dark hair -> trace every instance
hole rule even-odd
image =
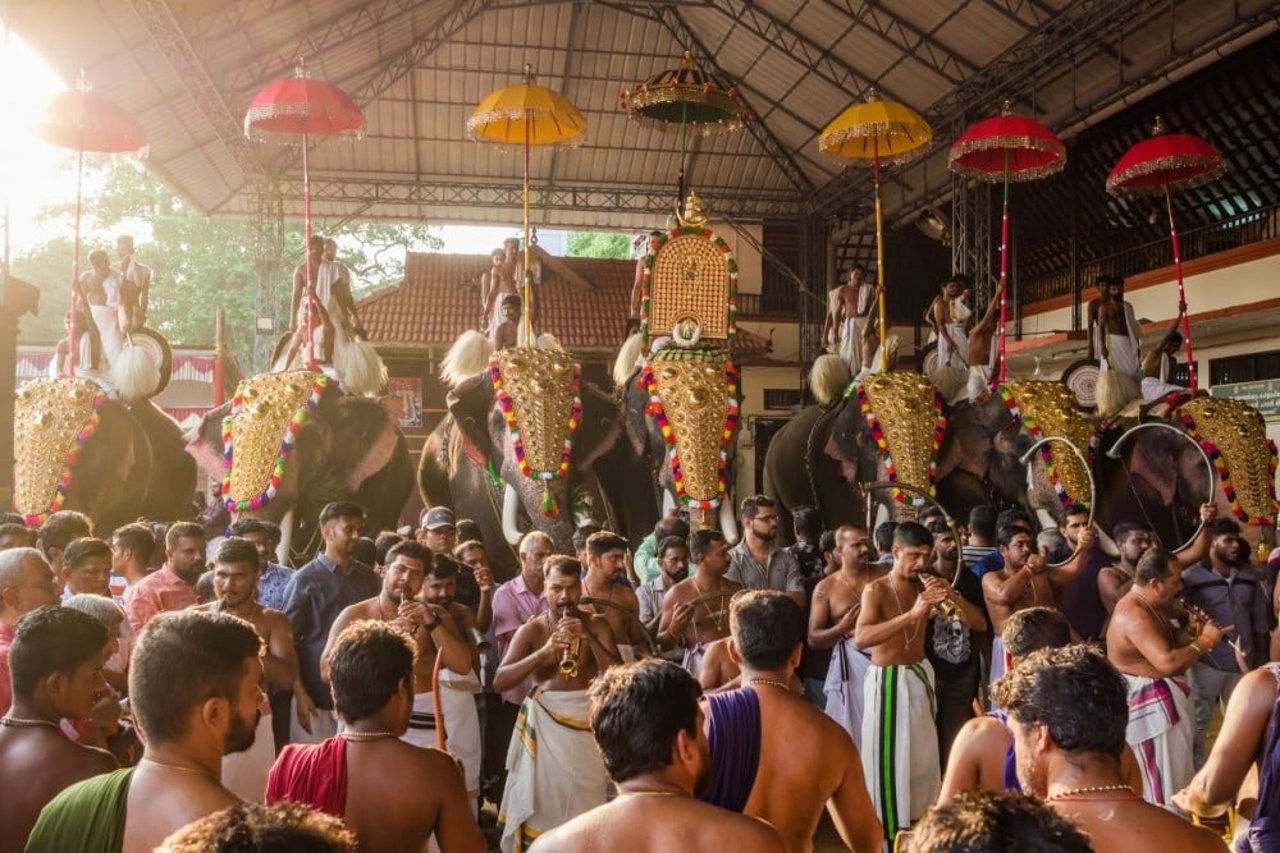
[[[761,494],[757,494],[746,497],[741,501],[739,514],[740,518],[753,519],[757,516],[759,508],[768,508],[775,507],[775,502],[770,498]]]
[[[1133,534],[1137,532],[1151,532],[1152,528],[1149,525],[1137,522],[1120,522],[1114,526],[1112,533],[1112,537],[1115,542],[1120,543],[1125,541]]]
[[[99,654],[109,640],[106,628],[100,621],[77,610],[48,604],[29,612],[18,621],[8,658],[13,694],[21,699],[30,699],[39,680],[53,674],[60,673],[70,676],[79,667]]]
[[[996,519],[996,524],[997,530],[1004,527],[1011,526],[1024,526],[1030,530],[1034,535],[1035,526],[1029,514],[1020,507],[1011,507],[999,512]]]
[[[934,518],[940,518],[944,517],[943,509],[935,505],[929,505],[918,511],[916,522],[927,528]]]
[[[352,554],[352,559],[357,562],[367,566],[371,566],[376,562],[377,556],[377,551],[375,541],[366,536],[362,536],[355,543]]]
[[[656,542],[671,536],[676,536],[682,539],[688,539],[690,534],[689,524],[679,518],[662,518],[655,524],[654,535]]]
[[[575,557],[564,555],[552,555],[545,560],[543,567],[544,577],[549,577],[553,574],[571,576],[581,579],[583,572],[581,562]]]
[[[1089,515],[1090,510],[1087,506],[1077,502],[1069,505],[1063,510],[1063,516],[1064,520],[1070,516]]]
[[[691,559],[696,563],[708,552],[714,543],[727,541],[723,533],[714,529],[701,529],[693,532],[689,538],[689,546]]]
[[[487,548],[483,542],[475,539],[471,539],[460,542],[453,550],[453,557],[456,561],[461,562],[463,557],[467,552],[478,548],[487,555]]]
[[[459,541],[483,541],[483,533],[480,526],[475,520],[467,518],[468,519],[458,519],[456,523],[456,534]]]
[[[72,540],[91,536],[92,530],[92,522],[85,514],[71,510],[63,510],[51,514],[39,528],[38,537],[39,545],[46,555],[53,547],[63,551]]]
[[[416,647],[407,634],[385,622],[373,620],[361,620],[350,625],[338,636],[330,660],[330,683],[336,710],[341,718],[348,724],[368,718],[383,708],[407,679],[412,684]]]
[[[1012,850],[1021,853],[1092,853],[1093,849],[1086,835],[1077,827],[1039,799],[1015,792],[963,791],[950,800],[932,808],[906,833],[904,850],[908,853],[1005,853]]]
[[[702,691],[698,682],[684,669],[675,663],[659,659],[650,659],[607,668],[590,687],[590,726],[610,777],[616,783],[626,782],[634,777],[664,769],[671,763],[672,749],[679,733],[684,731],[691,740],[697,738],[698,699]]]
[[[94,557],[104,557],[108,559],[112,558],[112,550],[108,543],[99,539],[86,537],[73,540],[65,549],[63,557],[63,566],[68,569],[77,567],[82,561]]]
[[[1138,561],[1135,568],[1134,585],[1144,587],[1156,581],[1163,581],[1171,577],[1170,564],[1177,561],[1176,556],[1161,546],[1153,546],[1146,551]]]
[[[883,522],[873,531],[873,543],[878,553],[883,554],[889,553],[894,541],[894,536],[898,523],[892,520]]]
[[[822,532],[818,542],[818,547],[821,554],[826,555],[834,551],[836,547],[836,542],[835,531],[831,530],[827,530]]]
[[[916,522],[907,521],[897,524],[893,534],[893,545],[899,547],[931,547],[933,543],[933,536],[928,530]]]
[[[522,307],[522,301],[520,295],[513,293],[506,293],[501,300],[501,305],[505,306],[512,303],[518,307]]]
[[[1030,537],[1034,544],[1034,535],[1024,528],[1019,526],[1010,525],[1000,526],[997,538],[997,542],[999,546],[1007,548],[1016,536],[1021,535]]]
[[[405,540],[405,537],[400,534],[392,532],[382,532],[375,538],[375,560],[378,565],[386,565],[387,561],[387,555],[392,548]]]
[[[1211,526],[1211,534],[1212,538],[1216,538],[1224,536],[1240,537],[1241,533],[1240,525],[1233,518],[1219,517],[1214,520]]]
[[[24,537],[28,545],[33,544],[33,534],[34,532],[21,523],[11,523],[7,522],[0,525],[0,538],[11,536],[20,536]]]
[[[792,509],[793,525],[795,533],[811,540],[816,540],[822,532],[824,520],[820,511],[815,506],[803,505]]]
[[[118,528],[113,534],[113,539],[118,541],[122,549],[130,552],[145,565],[151,560],[155,547],[155,537],[151,529],[147,524],[134,522]]]
[[[224,539],[218,546],[214,561],[218,565],[246,564],[252,567],[255,573],[259,568],[259,557],[256,546],[250,541],[246,539],[234,536]]]
[[[925,526],[928,531],[935,536],[945,534],[951,534],[951,528],[943,517],[935,517],[930,519]]]
[[[364,508],[357,504],[350,502],[332,502],[325,505],[321,511],[319,518],[319,523],[322,527],[334,519],[358,518],[362,521],[367,517]]]
[[[267,534],[268,540],[272,547],[279,545],[282,538],[280,526],[272,522],[254,518],[243,518],[234,522],[229,528],[231,536],[242,537],[250,534],[263,533]]]
[[[629,549],[629,542],[624,538],[610,531],[603,530],[591,535],[586,542],[587,556],[598,557],[615,550],[621,550],[625,551]]]
[[[655,552],[656,555],[659,560],[664,559],[667,551],[673,548],[679,548],[684,550],[687,556],[689,551],[689,547],[685,539],[675,536],[668,536],[659,542]]]
[[[995,701],[1023,725],[1038,723],[1047,727],[1058,747],[1068,752],[1101,753],[1118,759],[1125,744],[1129,714],[1126,682],[1095,646],[1076,644],[1060,648],[1047,648],[1034,651],[1020,660],[1011,672],[999,679],[994,687]]]
[[[210,698],[225,698],[234,702],[249,660],[256,660],[262,649],[262,641],[250,623],[235,616],[207,611],[186,610],[158,614],[148,622],[137,639],[131,656],[128,682],[130,702],[136,722],[148,741],[159,742],[179,739],[186,734],[191,709]]]
[[[972,534],[987,539],[994,537],[996,533],[996,512],[993,507],[986,505],[980,505],[972,508],[969,514],[968,525]]]
[[[0,513],[0,524],[16,524],[25,527],[25,520],[22,514],[11,511]]]
[[[1168,338],[1168,343],[1176,347],[1183,342],[1183,336],[1179,331],[1175,330],[1169,333]]]
[[[743,659],[751,667],[762,670],[772,670],[784,666],[797,646],[805,642],[807,635],[807,624],[802,609],[787,594],[772,590],[751,590],[735,596],[730,605],[730,628],[734,643]]]
[[[1005,623],[1001,636],[1005,651],[1015,659],[1021,659],[1033,651],[1043,648],[1061,648],[1071,643],[1071,626],[1058,609],[1042,606],[1036,606],[1020,610],[1011,615]]]
[[[460,564],[450,556],[442,553],[432,554],[431,560],[426,565],[425,576],[443,580],[456,577],[460,570]]]
[[[202,540],[206,538],[204,530],[200,525],[190,522],[176,522],[169,527],[165,535],[165,544],[167,550],[177,549],[180,539],[187,538],[198,538]],[[255,563],[257,558],[255,554]]]
[[[419,561],[422,565],[425,572],[430,570],[432,563],[433,553],[430,549],[413,539],[404,539],[387,550],[383,565],[389,565],[401,556]]]
[[[599,525],[591,524],[587,524],[575,529],[571,538],[572,544],[576,553],[580,553],[587,548],[590,538],[603,530]]]
[[[217,811],[186,826],[169,836],[157,850],[161,853],[287,853],[350,853],[358,848],[356,838],[340,819],[307,806],[285,800],[269,806],[258,803],[243,803]]]
[[[198,603],[202,603],[210,601],[216,597],[215,582],[215,572],[211,569],[202,572],[199,576],[194,587]]]

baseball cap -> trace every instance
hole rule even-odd
[[[442,506],[432,507],[426,514],[423,524],[424,529],[431,530],[455,527],[455,517],[453,512],[450,508]]]

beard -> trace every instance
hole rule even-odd
[[[1214,547],[1214,556],[1225,565],[1232,567],[1239,567],[1244,562],[1240,557],[1240,553],[1238,547],[1234,544],[1224,547]]]
[[[225,742],[224,755],[247,751],[253,746],[256,738],[256,729],[260,720],[261,714],[260,710],[255,709],[252,720],[237,714],[233,715],[230,727]]]

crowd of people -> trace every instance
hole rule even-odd
[[[736,844],[742,850],[810,851],[824,815],[850,850],[1222,850],[1222,833],[1192,823],[1229,814],[1242,850],[1267,850],[1280,801],[1280,747],[1271,725],[1280,693],[1274,598],[1278,563],[1258,566],[1236,523],[1203,506],[1201,534],[1179,555],[1164,550],[1142,526],[1095,532],[1084,507],[1068,506],[1062,526],[1040,532],[1022,510],[976,507],[959,527],[939,511],[920,511],[918,520],[825,530],[816,509],[795,511],[795,544],[781,548],[777,507],[759,494],[742,500],[740,543],[669,514],[633,552],[626,538],[594,527],[578,530],[574,554],[557,554],[548,536],[532,531],[519,543],[519,574],[499,584],[474,523],[432,506],[412,533],[367,531],[361,506],[334,502],[320,512],[323,551],[297,570],[274,562],[281,531],[272,523],[244,517],[212,542],[199,524],[128,524],[102,540],[82,513],[55,512],[36,530],[9,519],[0,528],[0,849],[51,851],[307,849],[418,850],[673,850]]]

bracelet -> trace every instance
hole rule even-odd
[[[1195,639],[1198,641],[1203,641],[1207,647],[1205,651],[1212,650],[1216,645],[1217,642],[1202,634]]]
[[[423,623],[422,627],[423,627],[429,632],[434,630],[439,627],[443,622],[443,618],[438,616],[431,622],[427,623]]]
[[[1189,647],[1193,649],[1200,655],[1203,655],[1209,650],[1201,647],[1198,639],[1189,643]]]

